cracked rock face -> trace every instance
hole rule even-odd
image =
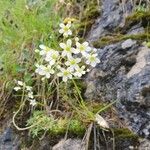
[[[122,45],[125,41],[123,43],[119,43],[107,46],[102,49],[99,49],[99,56],[101,63],[94,69],[90,72],[87,78],[87,89],[85,95],[88,99],[99,99],[104,101],[109,101],[118,100],[116,106],[121,117],[125,120],[129,127],[136,133],[146,138],[150,138],[150,49],[146,47],[140,46],[134,41],[127,47],[122,47]]]
[[[150,49],[146,47],[134,40],[130,39],[123,41],[109,45],[98,49],[99,58],[101,61],[88,75],[86,79],[87,84],[87,88],[84,96],[88,99],[94,99],[99,100],[105,102],[111,102],[117,99],[116,107],[118,111],[120,118],[124,119],[129,128],[136,133],[141,136],[150,139]],[[101,18],[99,18],[93,26],[90,33],[88,37],[89,41],[94,41],[108,34],[110,34],[119,26],[124,27],[125,16],[129,15],[132,11],[132,6],[131,1],[124,1],[124,5],[118,4],[118,0],[103,0],[102,3],[103,6]],[[143,32],[143,28],[140,23],[133,26],[125,33],[135,35]]]

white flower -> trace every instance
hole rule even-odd
[[[54,70],[53,70],[51,65],[43,66],[45,65],[40,65],[36,64],[37,69],[36,70],[35,72],[39,74],[40,75],[47,77],[45,78],[50,78],[50,75],[53,74],[54,74]]]
[[[20,86],[24,86],[24,83],[21,81],[17,81],[17,84]]]
[[[77,37],[75,37],[75,42],[78,42],[79,40],[79,38]]]
[[[87,69],[86,72],[89,72],[90,70],[91,69]]]
[[[49,51],[46,55],[45,60],[49,62],[50,65],[54,65],[59,56],[59,52],[57,51],[51,50],[53,51]]]
[[[14,87],[14,90],[17,91],[21,89],[21,87],[17,86],[19,87]]]
[[[35,99],[31,100],[33,99],[30,100],[30,105],[34,106],[38,104],[37,103]]]
[[[91,51],[91,47],[90,47],[88,42],[85,42],[81,44],[82,43],[76,42],[76,47],[78,48],[76,48],[78,52],[79,52],[84,56],[88,55],[87,54],[87,52]]]
[[[87,58],[86,64],[88,64],[92,66],[93,67],[95,67],[97,63],[100,63],[100,61],[97,57],[97,54],[88,54],[86,58]]]
[[[38,68],[34,71],[40,75],[45,75],[45,70],[44,72],[45,66],[43,65],[36,64],[35,66]]]
[[[32,89],[32,87],[30,86],[26,86],[26,90],[29,91],[33,90]]]
[[[48,66],[44,68],[44,74],[46,78],[50,78],[50,75],[53,74],[54,74],[54,70],[52,69],[51,65],[48,65]]]
[[[68,37],[68,35],[72,35],[72,31],[70,30],[71,24],[71,22],[67,22],[69,23],[65,25],[66,24],[61,23],[60,25],[61,29],[60,28],[59,33],[63,34],[64,37]]]
[[[80,69],[79,66],[76,70],[76,73],[75,71],[74,76],[79,77],[79,78],[84,74],[86,73],[85,68],[85,66],[82,66]]]
[[[67,57],[71,57],[71,54],[74,53],[75,53],[75,49],[70,46],[72,46],[72,42],[69,38],[66,43],[65,45],[65,43],[61,43],[59,44],[62,49],[63,49],[62,56],[62,57],[67,56]]]
[[[41,49],[39,53],[39,54],[43,56],[43,55],[47,55],[45,54],[51,50],[52,49],[44,45],[39,45],[40,49]]]
[[[69,60],[66,62],[65,61],[65,65],[69,66],[69,68],[72,72],[73,71],[79,67],[78,64],[80,61],[81,63],[81,59],[79,58],[75,58],[71,57],[67,59]]]
[[[60,77],[62,77],[62,79],[65,83],[68,79],[72,79],[72,75],[70,70],[68,69],[60,68],[61,73],[60,71],[57,75]]]
[[[33,93],[31,90],[28,94],[28,98],[34,99],[32,98],[34,98]]]

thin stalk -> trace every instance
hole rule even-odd
[[[84,101],[82,97],[79,89],[75,81],[72,79],[73,83],[78,94],[81,101],[81,107],[86,110],[89,116],[93,119],[94,119],[94,116],[92,112],[90,112],[84,103]]]
[[[97,114],[99,114],[101,112],[105,110],[111,106],[115,103],[117,102],[117,100],[107,105],[98,111]]]

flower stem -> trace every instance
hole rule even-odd
[[[82,97],[79,89],[75,81],[72,79],[73,83],[78,94],[81,101],[81,107],[86,110],[86,111],[92,120],[94,119],[94,115],[91,111],[90,112],[86,106]]]

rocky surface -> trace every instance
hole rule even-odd
[[[102,0],[102,15],[98,18],[96,22],[93,26],[91,30],[88,35],[88,39],[89,41],[93,41],[105,35],[110,33],[111,32],[117,27],[123,27],[124,25],[126,16],[132,12],[132,1],[124,1],[120,2],[119,0]]]
[[[85,150],[85,149],[82,145],[82,140],[78,139],[69,139],[67,140],[62,140],[51,149],[54,150]]]
[[[109,101],[110,102],[117,100],[116,107],[118,111],[120,118],[124,119],[128,127],[137,134],[145,138],[150,139],[150,50],[149,48],[134,40],[129,39],[121,42],[114,43],[98,49],[99,56],[101,63],[94,69],[89,73],[86,80],[87,82],[87,89],[85,95],[88,99],[92,99],[101,100],[105,102]],[[128,1],[124,3],[123,7],[127,11],[123,11],[122,6],[117,4],[120,2],[117,0],[103,0],[103,13],[100,19],[97,20],[88,36],[89,41],[94,41],[103,36],[109,33],[110,34],[119,26],[124,26],[124,17],[132,11],[132,4]],[[143,28],[140,24],[132,26],[126,33],[134,35],[144,32]]]
[[[20,150],[20,142],[18,137],[9,126],[4,132],[1,136],[0,134],[0,150]]]

